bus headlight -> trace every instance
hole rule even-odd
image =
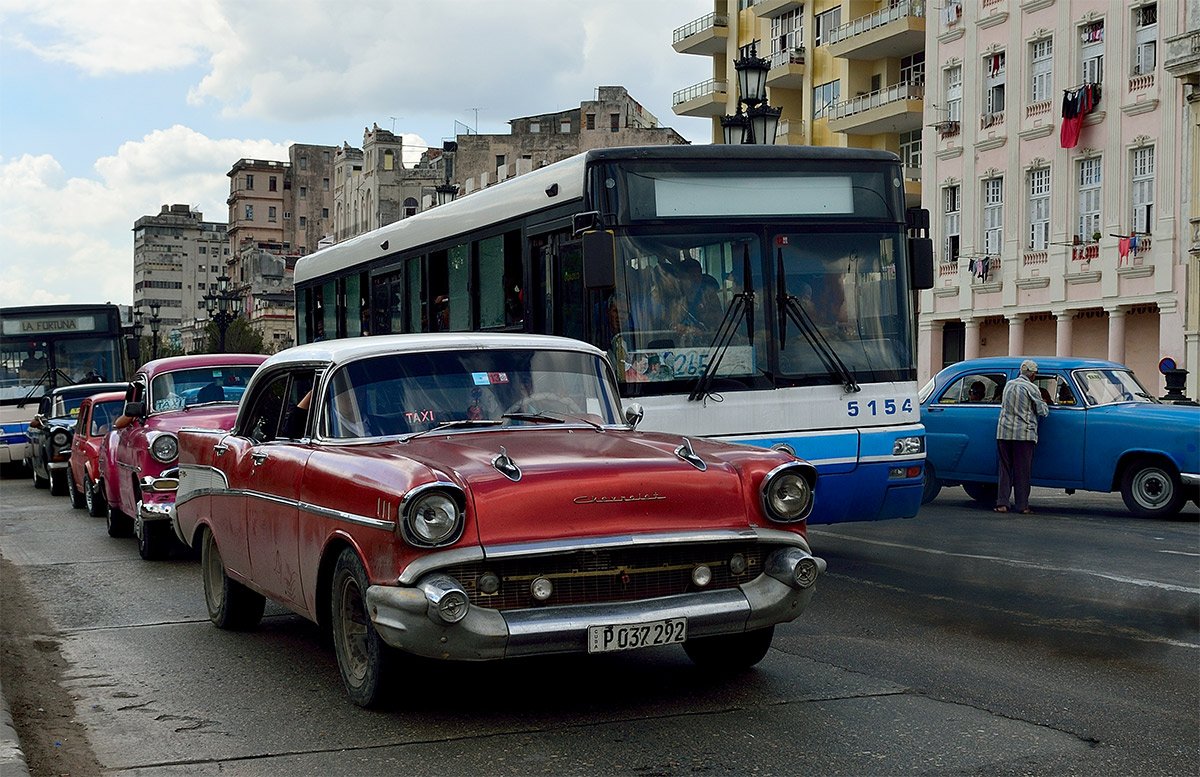
[[[405,500],[401,525],[402,532],[406,541],[417,547],[434,547],[449,544],[457,540],[462,533],[464,516],[462,507],[452,494],[440,489],[424,491]]]
[[[807,517],[813,505],[813,484],[815,480],[815,470],[809,465],[786,464],[777,468],[767,475],[763,482],[761,493],[763,507],[767,517],[774,521],[783,522],[793,522],[802,520]]]
[[[898,437],[893,444],[893,455],[898,456],[920,454],[925,452],[925,444],[924,437],[917,436]]]
[[[152,457],[157,461],[161,463],[169,463],[176,460],[178,453],[178,443],[177,438],[172,434],[164,433],[155,437],[150,446],[150,452]]]

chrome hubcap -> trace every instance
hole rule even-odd
[[[340,613],[343,652],[347,671],[356,682],[362,682],[366,677],[368,665],[367,633],[366,614],[361,592],[356,582],[348,576],[341,586],[340,595],[341,606]]]
[[[1165,473],[1157,469],[1147,469],[1141,471],[1135,476],[1133,486],[1134,495],[1139,503],[1148,508],[1157,508],[1171,499],[1171,484]]]

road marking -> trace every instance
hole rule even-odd
[[[1157,552],[1168,554],[1181,555],[1196,557],[1200,557],[1200,553],[1187,552],[1183,551],[1163,550]]]
[[[867,539],[825,531],[809,529],[810,535],[827,536],[833,538],[859,542],[868,544],[959,558],[988,561],[1020,567],[1053,572],[1072,572],[1146,588],[1153,588],[1196,595],[1200,595],[1200,588],[1182,586],[1150,580],[1120,576],[1086,569],[1054,566],[1001,557],[975,554],[958,553],[896,543]]]

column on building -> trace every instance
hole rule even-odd
[[[1106,306],[1105,310],[1108,315],[1108,337],[1107,356],[1108,360],[1124,364],[1125,360],[1125,336],[1126,312],[1121,306]]]
[[[964,360],[974,359],[979,357],[980,345],[980,319],[973,317],[969,317],[964,320],[964,328],[965,332],[964,341]]]
[[[1026,319],[1026,314],[1017,314],[1010,314],[1006,316],[1008,323],[1008,355],[1013,356],[1024,355],[1024,331]]]
[[[944,353],[943,344],[944,320],[924,319],[919,322],[917,348],[917,358],[918,380],[923,382],[934,375],[940,370]]]
[[[1073,319],[1073,310],[1066,309],[1052,311],[1056,321],[1056,342],[1055,355],[1061,357],[1068,357],[1072,355]]]

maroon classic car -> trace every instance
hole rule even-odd
[[[111,428],[112,424],[121,414],[125,401],[126,391],[101,393],[84,399],[80,406],[69,457],[68,487],[73,507],[78,508],[86,507],[90,515],[97,518],[106,514],[106,502],[99,484],[102,479],[99,466],[100,449]]]
[[[112,536],[136,535],[141,557],[148,560],[165,557],[174,543],[170,523],[174,510],[178,449],[177,432],[183,427],[230,428],[236,416],[238,404],[249,380],[266,356],[247,354],[220,354],[172,357],[151,361],[140,368],[127,392],[122,421],[103,445],[104,492],[108,507],[108,532]]]
[[[199,550],[209,618],[221,629],[247,629],[259,623],[267,596],[329,631],[344,684],[353,702],[369,707],[385,701],[396,650],[438,659],[477,660],[570,652],[596,653],[678,643],[696,663],[740,667],[754,665],[768,652],[775,625],[800,616],[826,563],[809,552],[805,521],[812,508],[815,468],[785,452],[634,430],[642,409],[632,404],[622,416],[614,374],[602,351],[575,340],[531,335],[465,334],[388,336],[316,343],[275,354],[254,377],[231,430],[181,430],[176,529],[181,540]]]

